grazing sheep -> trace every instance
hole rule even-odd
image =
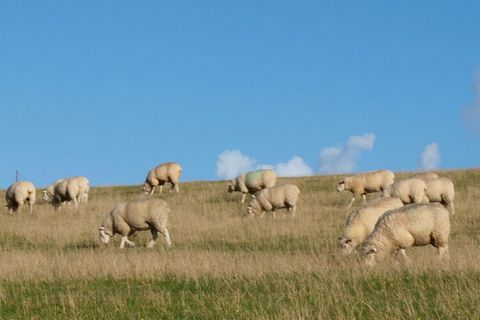
[[[365,241],[374,229],[375,225],[382,214],[388,211],[402,207],[404,206],[401,200],[397,198],[380,198],[372,201],[360,208],[354,211],[348,216],[345,228],[342,236],[338,238],[344,254],[350,254],[354,252],[358,245],[359,245]]]
[[[24,181],[13,183],[9,188],[8,188],[5,195],[6,201],[6,205],[11,215],[15,211],[19,210],[24,204],[28,204],[30,214],[34,213],[33,212],[33,206],[35,202],[36,198],[36,191],[35,187],[32,182]]]
[[[78,203],[88,201],[88,193],[90,188],[89,184],[89,180],[85,177],[81,176],[77,176],[58,180],[44,190],[43,195],[43,199],[47,202],[51,203],[56,209],[60,208],[64,202],[69,202],[73,201],[74,205],[78,210]]]
[[[262,218],[266,211],[272,211],[273,217],[276,217],[275,210],[276,209],[286,208],[291,213],[293,218],[295,216],[298,197],[300,190],[295,184],[287,184],[263,189],[255,193],[254,198],[251,202],[247,210],[248,214],[251,216],[259,214]]]
[[[138,231],[150,230],[152,235],[152,240],[147,244],[148,249],[153,247],[158,237],[159,232],[163,234],[168,247],[172,246],[169,233],[167,227],[168,217],[170,210],[169,206],[164,200],[153,198],[137,200],[117,204],[104,218],[99,229],[100,241],[106,245],[115,234],[120,234],[122,237],[120,248],[123,249],[126,243],[132,247],[136,245],[127,238]]]
[[[412,178],[410,179],[406,179],[395,183],[384,190],[384,196],[389,197],[396,197],[400,199],[404,204],[417,203],[429,203],[428,199],[426,196],[426,182],[420,179]]]
[[[338,183],[337,190],[339,192],[345,191],[343,190],[349,191],[353,194],[351,201],[347,207],[350,208],[353,204],[355,200],[361,197],[363,198],[364,203],[366,203],[366,193],[372,193],[382,191],[386,188],[394,183],[394,178],[395,176],[393,172],[388,170],[380,170],[376,171],[373,171],[360,174],[354,176],[346,177]]]
[[[431,172],[425,172],[416,174],[412,177],[410,178],[415,178],[420,179],[426,181],[432,179],[434,179],[439,178],[438,174]]]
[[[235,191],[241,192],[242,196],[241,203],[245,203],[246,196],[248,193],[252,194],[265,188],[270,188],[276,186],[277,175],[273,170],[267,169],[261,169],[263,170],[258,170],[239,175],[239,176],[232,180],[228,187],[228,192],[231,193]]]
[[[434,179],[430,179],[425,181],[427,190],[426,191],[426,196],[430,202],[439,202],[443,204],[452,215],[455,214],[454,203],[454,198],[455,194],[454,189],[454,184],[450,179],[441,177]]]
[[[367,265],[373,265],[378,261],[390,255],[397,254],[397,258],[401,255],[407,262],[408,260],[404,249],[414,246],[424,246],[430,244],[437,248],[439,253],[440,257],[448,256],[448,240],[450,229],[449,213],[442,205],[434,203],[435,204],[416,204],[407,206],[387,212],[379,219],[372,234],[370,235],[364,248]]]
[[[171,183],[172,186],[171,193],[174,189],[178,194],[179,190],[179,180],[182,173],[182,167],[178,163],[170,162],[166,162],[168,163],[163,163],[149,171],[147,177],[143,186],[143,190],[145,194],[152,195],[155,191],[156,187],[159,187],[159,192],[162,193],[163,189],[163,185],[167,182]]]

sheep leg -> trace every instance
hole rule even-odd
[[[406,250],[404,248],[400,248],[397,252],[396,258],[397,262],[398,262],[401,258],[403,262],[407,264],[410,263],[410,259],[408,258],[406,254]]]
[[[291,213],[292,218],[295,217],[296,213],[296,206],[292,206],[292,207],[288,209],[292,212]]]
[[[152,228],[151,231],[152,236],[152,240],[147,244],[147,248],[153,248],[154,244],[155,244],[158,237],[159,232],[158,231],[158,230]]]
[[[365,205],[367,203],[366,198],[367,200],[366,194],[362,194],[362,198]]]
[[[159,193],[163,193],[163,185],[159,185]]]
[[[29,200],[28,205],[29,209],[29,213],[32,214],[33,212],[33,205]]]
[[[122,236],[121,244],[120,245],[120,249],[123,249],[125,246],[125,244],[130,245],[128,246],[134,247],[135,245],[132,241],[128,240],[127,236]]]
[[[168,229],[166,227],[160,226],[159,230],[161,234],[163,234],[164,235],[167,246],[167,247],[171,247],[172,245],[170,235]]]
[[[444,246],[439,246],[438,249],[440,259],[443,259],[448,260],[449,258],[448,245],[442,245]]]
[[[174,186],[173,187],[176,193],[179,193],[179,185],[180,184],[176,183],[172,185]]]
[[[72,197],[73,199],[72,200],[74,204],[76,210],[77,208],[78,210],[78,202],[77,197]]]
[[[276,214],[275,210],[272,209],[272,214],[273,218],[276,218]]]
[[[353,204],[356,199],[354,198],[356,197],[352,197],[352,198],[348,206],[346,207],[349,208],[353,205]]]
[[[246,194],[245,193],[243,194],[242,195],[241,203],[245,203],[246,198]]]
[[[447,209],[452,216],[453,214],[454,216],[455,212],[453,201],[448,203],[447,204]]]

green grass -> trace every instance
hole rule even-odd
[[[348,273],[319,273],[280,275],[272,274],[256,278],[234,277],[223,279],[201,278],[195,280],[174,276],[167,276],[162,279],[143,280],[127,279],[62,280],[33,282],[5,282],[1,284],[0,313],[2,319],[90,319],[94,318],[115,319],[277,319],[291,318],[334,319],[477,319],[480,302],[480,273],[423,272],[418,274],[402,271],[394,278],[384,274],[365,274],[359,276]]]

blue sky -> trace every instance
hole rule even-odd
[[[251,161],[250,166],[267,165],[275,168],[297,157],[317,175],[320,169],[319,157],[325,148],[336,148],[348,156],[349,139],[374,134],[373,145],[353,152],[350,172],[384,168],[396,170],[417,170],[422,153],[429,144],[437,143],[439,155],[435,165],[443,169],[478,167],[480,157],[480,86],[476,81],[480,68],[480,3],[476,1],[448,2],[442,1],[404,2],[380,1],[200,1],[7,1],[0,2],[0,137],[0,187],[4,188],[14,181],[16,168],[26,178],[41,186],[63,176],[86,175],[96,185],[135,184],[143,182],[148,169],[164,161],[178,161],[184,168],[183,180],[219,180],[217,162],[223,152],[237,150]]]

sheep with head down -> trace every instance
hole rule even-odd
[[[366,203],[366,194],[378,192],[383,191],[389,186],[393,184],[395,176],[393,172],[389,170],[378,170],[376,171],[366,172],[352,176],[346,177],[338,183],[337,188],[338,192],[346,191],[350,191],[352,194],[352,198],[347,208],[351,207],[356,199],[363,198],[364,203]]]
[[[168,247],[172,246],[169,232],[167,228],[168,218],[170,211],[168,204],[164,200],[153,198],[148,198],[132,201],[119,203],[105,216],[100,226],[99,231],[100,240],[103,244],[107,245],[112,237],[116,234],[120,234],[122,238],[119,248],[123,249],[126,244],[132,247],[136,245],[127,238],[138,231],[150,230],[152,235],[152,240],[148,243],[147,247],[152,248],[157,240],[159,233],[163,234]]]
[[[444,177],[438,177],[440,178],[426,180],[426,195],[430,203],[431,202],[438,202],[444,205],[451,214],[455,214],[454,201],[455,194],[453,182],[449,179]]]
[[[172,186],[170,192],[174,191],[179,192],[179,180],[183,170],[181,166],[177,163],[171,162],[166,162],[168,163],[163,163],[149,171],[143,185],[143,189],[144,193],[149,195],[153,195],[157,187],[159,188],[159,192],[162,193],[164,184],[169,182]]]
[[[269,169],[263,169],[259,170],[253,171],[241,174],[237,177],[232,180],[228,187],[228,193],[237,192],[241,192],[242,196],[241,203],[245,203],[246,195],[248,194],[252,194],[265,188],[270,188],[276,185],[277,178],[277,174],[273,170]]]
[[[358,246],[365,241],[374,229],[375,225],[380,217],[387,211],[403,207],[403,204],[401,200],[397,198],[379,198],[372,201],[350,213],[347,219],[345,227],[342,236],[338,238],[343,254],[352,254]]]
[[[266,211],[271,211],[273,216],[276,217],[275,209],[279,209],[286,208],[289,213],[290,211],[293,218],[296,212],[298,199],[301,190],[294,184],[286,184],[282,185],[263,189],[255,193],[254,197],[250,203],[249,207],[247,209],[248,216],[260,215],[262,218]]]
[[[384,213],[377,223],[372,233],[369,237],[364,248],[365,258],[366,264],[370,266],[389,256],[394,255],[408,261],[405,251],[405,249],[415,246],[424,246],[430,244],[438,249],[439,256],[442,258],[448,257],[448,241],[450,230],[449,212],[440,204],[434,203],[432,204],[416,204],[410,205]]]
[[[88,195],[90,188],[89,181],[86,177],[82,176],[76,176],[57,180],[51,185],[46,188],[43,193],[43,199],[47,202],[51,204],[57,209],[61,208],[64,203],[68,203],[73,202],[76,208],[78,209],[78,204],[81,202],[88,202]]]
[[[36,198],[36,191],[35,187],[32,182],[25,181],[21,181],[10,185],[5,194],[6,202],[6,206],[10,214],[21,209],[22,206],[26,204],[28,206],[30,214],[34,213],[33,212],[33,208]]]

